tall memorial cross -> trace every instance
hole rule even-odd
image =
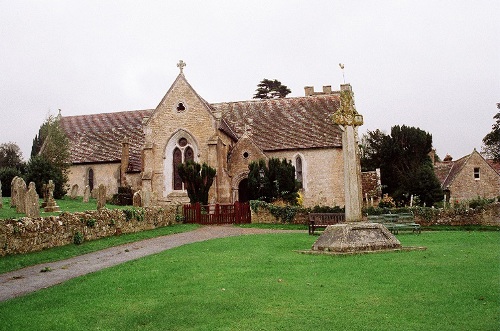
[[[340,106],[333,116],[333,120],[342,130],[342,137],[344,169],[345,205],[345,212],[346,222],[357,222],[362,220],[362,196],[361,171],[359,153],[356,140],[356,135],[357,127],[363,125],[363,116],[355,110],[352,88],[350,84],[341,84],[340,101]]]

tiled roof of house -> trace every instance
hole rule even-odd
[[[142,123],[143,117],[149,116],[152,110],[138,110],[136,111],[127,111],[121,112],[61,117],[61,125],[70,140],[72,163],[81,163],[120,162],[122,154],[122,142],[125,137],[129,139],[130,147],[129,154],[130,160],[129,165],[129,169],[133,171],[141,171],[141,152],[144,142],[144,134],[142,128]]]
[[[440,182],[443,189],[447,189],[451,184],[459,172],[460,172],[464,165],[472,154],[463,157],[455,161],[437,162],[434,166],[434,171],[437,177]]]
[[[264,151],[309,148],[341,147],[341,129],[333,123],[332,116],[339,106],[340,101],[338,95],[332,94],[318,96],[257,100],[211,104],[212,108],[221,112],[226,125],[231,129],[231,134],[240,138],[246,131],[251,130],[251,139]],[[225,126],[220,129],[226,131]]]
[[[317,96],[221,103],[208,105],[212,110],[221,112],[222,116],[219,128],[234,140],[238,140],[246,130],[251,129],[251,137],[255,144],[264,151],[308,148],[341,147],[341,129],[331,121],[331,117],[339,105],[339,99],[337,95],[323,95]],[[130,165],[133,171],[141,171],[141,151],[145,140],[142,125],[143,117],[149,117],[154,110],[137,110],[120,112],[62,117],[61,124],[71,142],[71,152],[73,164],[84,163],[117,162],[121,160],[123,138],[127,137],[130,141]]]
[[[492,159],[486,159],[486,161],[496,172],[500,174],[500,162],[495,161]]]

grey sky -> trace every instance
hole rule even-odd
[[[345,1],[341,0],[307,1],[27,1],[0,1],[0,143],[13,141],[21,147],[25,159],[29,158],[33,138],[49,113],[55,115],[60,108],[64,116],[152,108],[156,107],[178,74],[177,62],[181,59],[188,63],[183,73],[200,95],[209,102],[234,101],[251,99],[258,83],[264,78],[278,79],[292,90],[291,96],[304,96],[304,86],[313,86],[319,91],[326,84],[337,90],[343,81],[339,63],[345,64],[345,80],[353,86],[357,109],[364,116],[365,124],[359,131],[381,129],[388,133],[393,125],[406,125],[418,127],[432,134],[434,145],[440,158],[449,153],[456,159],[481,148],[482,139],[490,130],[500,97],[500,1]]]

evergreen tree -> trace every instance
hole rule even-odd
[[[2,191],[2,196],[6,197],[10,197],[11,195],[11,183],[13,178],[17,176],[21,178],[21,173],[18,169],[9,167],[2,167],[4,168],[0,168],[0,179]]]
[[[429,156],[432,149],[432,136],[419,128],[404,126],[392,126],[390,137],[377,130],[369,133],[364,139],[362,163],[363,170],[373,170],[380,167],[383,193],[387,193],[399,202],[408,203],[411,195],[417,196],[429,206],[442,199],[442,192],[440,184],[433,170],[433,165]]]
[[[178,168],[180,177],[185,185],[191,203],[199,202],[204,205],[208,205],[208,194],[216,174],[216,170],[204,163],[201,165],[198,163],[192,161],[188,161],[179,165]]]
[[[27,165],[27,169],[26,174],[24,179],[27,183],[31,182],[31,181],[35,183],[37,191],[41,192],[43,184],[47,184],[49,180],[53,180],[55,186],[54,191],[54,198],[61,199],[66,193],[68,189],[66,186],[67,180],[65,180],[62,169],[56,166],[51,162],[46,159],[42,156],[38,155],[30,159]]]
[[[274,80],[264,79],[257,85],[256,94],[252,97],[255,99],[264,99],[281,98],[285,98],[292,91],[288,87],[282,84],[279,80]]]
[[[280,160],[276,158],[270,158],[267,167],[264,159],[249,163],[249,169],[248,182],[249,196],[251,200],[262,200],[268,202],[272,202],[280,199],[290,204],[296,204],[298,195],[298,184],[295,178],[295,168],[290,161],[285,160],[287,159]]]

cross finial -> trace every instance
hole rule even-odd
[[[180,73],[183,74],[183,69],[186,65],[186,63],[182,60],[181,59],[177,65],[177,66],[180,70]]]

